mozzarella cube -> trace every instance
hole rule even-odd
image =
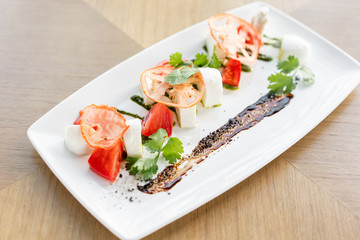
[[[142,89],[141,87],[140,91],[141,89],[141,93],[144,100],[144,104],[146,105],[150,105],[154,103],[155,102],[148,97],[146,95]],[[152,87],[152,80],[150,78],[146,77],[146,81],[148,85],[149,89],[153,88]]]
[[[123,137],[125,148],[129,157],[142,157],[143,153],[142,145],[141,130],[141,121],[138,119],[129,119],[131,120],[126,120],[126,124],[130,126],[125,133]]]
[[[210,62],[214,51],[214,45],[215,47],[215,52],[217,56],[220,61],[224,61],[226,56],[225,52],[218,47],[217,44],[217,43],[213,38],[211,34],[208,34],[206,38],[206,46],[208,54],[208,59]]]
[[[208,53],[209,60],[210,60],[213,53],[214,47],[217,43],[216,42],[212,37],[211,34],[208,34],[206,38],[206,46]]]
[[[264,29],[265,24],[267,23],[268,19],[269,10],[268,7],[262,7],[255,16],[253,16],[251,23],[260,35],[261,35]]]
[[[222,81],[222,77],[220,71],[216,69],[212,68],[199,68],[200,71],[203,77],[205,84],[205,93],[203,97],[202,102],[205,108],[209,108],[223,104],[222,103],[223,88]]]
[[[188,108],[176,108],[176,111],[180,125],[181,128],[192,128],[196,127],[196,114],[197,110],[196,109],[196,104],[195,106]]]
[[[284,60],[288,58],[288,56],[292,55],[299,59],[300,63],[303,64],[310,58],[311,48],[310,44],[302,38],[298,36],[294,35],[284,34],[283,38],[282,39],[281,46],[279,52],[279,58],[280,60]]]
[[[90,154],[92,150],[92,149],[86,142],[83,137],[81,133],[81,129],[80,125],[73,125],[66,127],[64,137],[64,142],[67,149],[71,152],[77,155],[81,155]]]
[[[146,105],[150,105],[154,103],[155,102],[148,97],[146,95],[143,91],[141,88],[141,90],[142,96],[144,100],[144,104]]]

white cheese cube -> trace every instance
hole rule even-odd
[[[203,97],[202,102],[205,108],[209,108],[223,104],[222,103],[222,97],[223,93],[222,78],[220,71],[216,69],[212,68],[199,68],[200,71],[203,77],[205,84],[205,93]]]
[[[251,23],[260,35],[261,35],[264,29],[265,24],[267,23],[268,19],[269,10],[268,7],[262,7],[258,12],[252,19]]]
[[[64,137],[64,142],[67,149],[71,152],[77,155],[81,155],[90,154],[92,150],[92,149],[86,142],[83,137],[81,133],[81,129],[80,125],[71,125],[67,127],[66,126]]]
[[[144,93],[142,89],[141,90],[142,96],[144,100],[144,104],[146,105],[150,105],[154,103],[154,101],[147,97],[145,93]]]
[[[154,103],[155,102],[148,97],[146,95],[142,89],[141,87],[140,91],[141,89],[141,93],[144,100],[145,105],[150,105]],[[146,81],[148,85],[149,89],[153,88],[152,87],[152,80],[150,78],[146,77]]]
[[[196,127],[196,104],[195,106],[188,108],[176,108],[176,111],[180,125],[181,128],[192,128]]]
[[[217,43],[213,38],[211,34],[208,34],[206,38],[206,46],[208,53],[208,59],[210,62],[214,51],[214,45],[215,47],[215,52],[219,60],[221,61],[225,60],[226,55],[224,51],[220,49],[217,45]]]
[[[208,34],[206,38],[206,47],[208,52],[208,56],[209,60],[210,60],[213,53],[214,47],[217,43],[216,42],[212,37],[211,34]]]
[[[141,121],[138,119],[129,119],[131,120],[126,120],[126,124],[130,126],[125,133],[123,137],[125,148],[129,157],[142,157],[143,155],[142,143],[141,132]]]
[[[310,58],[311,48],[310,44],[302,38],[298,36],[294,35],[284,34],[283,38],[282,39],[281,46],[279,52],[279,58],[280,60],[284,60],[288,58],[288,56],[292,55],[299,59],[300,63],[303,64]]]

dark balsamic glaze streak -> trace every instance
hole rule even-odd
[[[138,185],[138,189],[143,192],[151,194],[168,190],[181,180],[182,176],[189,170],[191,169],[193,165],[202,162],[212,152],[216,150],[225,144],[230,142],[235,135],[244,130],[246,130],[254,126],[264,118],[273,115],[285,107],[293,96],[290,94],[276,97],[270,93],[260,98],[256,103],[249,106],[240,113],[234,117],[229,119],[228,122],[215,131],[207,135],[207,136],[200,140],[198,144],[189,155],[183,157],[176,163],[167,167],[153,179],[143,186]]]

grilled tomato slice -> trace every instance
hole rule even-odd
[[[142,89],[146,96],[152,100],[156,102],[164,104],[168,106],[182,108],[188,108],[193,106],[200,102],[204,94],[205,90],[205,84],[202,76],[200,72],[196,73],[187,79],[187,81],[179,84],[171,84],[165,81],[165,77],[175,70],[172,66],[168,65],[162,65],[152,68],[148,69],[142,72],[140,79]]]
[[[110,149],[114,147],[121,138],[129,126],[126,125],[126,120],[121,114],[117,112],[116,108],[104,105],[98,106],[93,104],[85,108],[82,113],[80,120],[81,131],[84,138],[88,145],[92,147],[97,148]]]
[[[231,14],[226,13],[222,13],[213,16],[208,19],[208,23],[210,30],[211,35],[217,43],[218,47],[225,52],[228,57],[238,60],[242,63],[247,63],[252,64],[256,62],[259,51],[259,49],[262,45],[261,38],[255,28],[251,24],[244,20]]]

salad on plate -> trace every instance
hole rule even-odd
[[[138,184],[138,190],[147,193],[167,191],[180,181],[187,171],[207,158],[213,152],[232,141],[235,135],[254,126],[264,118],[277,113],[288,104],[293,96],[292,91],[298,86],[308,86],[314,83],[314,73],[305,65],[311,56],[311,48],[309,43],[299,36],[288,34],[278,37],[272,37],[262,34],[268,20],[268,9],[264,6],[253,17],[250,23],[238,16],[227,13],[223,13],[212,16],[208,19],[209,33],[204,38],[204,47],[190,59],[183,59],[181,52],[169,53],[169,58],[157,63],[151,68],[143,70],[139,80],[140,94],[131,96],[131,100],[148,111],[147,116],[140,116],[125,109],[119,109],[110,106],[92,104],[79,111],[78,118],[74,117],[74,124],[69,126],[65,130],[64,140],[66,148],[75,155],[89,155],[88,162],[91,170],[101,177],[115,183],[121,171],[127,171],[138,179],[146,182],[142,185]],[[182,139],[173,135],[173,128],[187,129],[198,128],[202,123],[197,121],[199,107],[209,111],[214,108],[221,108],[223,95],[246,86],[241,86],[242,72],[251,72],[258,61],[278,61],[276,70],[267,78],[269,92],[261,97],[258,101],[243,110],[217,129],[201,139],[191,152],[185,154]],[[265,46],[279,52],[276,59],[263,52]],[[120,167],[122,161],[126,162],[125,168]],[[160,168],[160,162],[165,163],[166,167]]]

